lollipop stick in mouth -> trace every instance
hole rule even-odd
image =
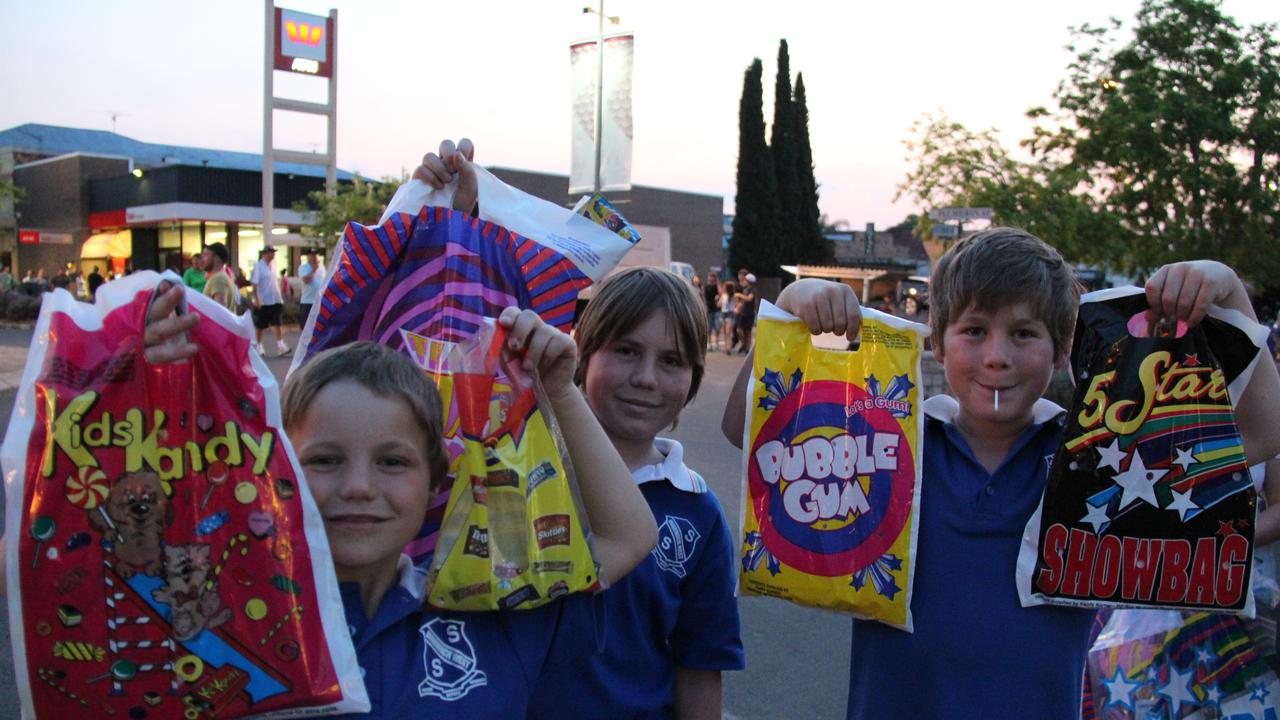
[[[994,410],[997,411],[999,410],[999,391],[997,388],[994,392]]]

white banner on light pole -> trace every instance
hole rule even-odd
[[[600,190],[613,191],[630,189],[633,136],[632,115],[632,77],[634,37],[631,33],[605,37],[603,78],[604,89],[601,127]],[[571,43],[571,153],[570,194],[595,191],[595,143],[596,111],[600,104],[595,93],[598,68],[596,40]]]

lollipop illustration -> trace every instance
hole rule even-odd
[[[32,536],[36,542],[35,554],[33,558],[32,568],[36,568],[43,543],[51,539],[54,535],[56,531],[56,523],[51,517],[45,516],[39,516],[32,524],[30,531]]]
[[[136,663],[128,659],[120,658],[110,664],[109,672],[86,680],[86,684],[98,681],[112,676],[116,681],[126,681],[131,679],[136,676],[138,668]]]
[[[114,523],[105,511],[105,502],[109,495],[110,491],[106,474],[99,468],[88,466],[84,466],[79,468],[76,474],[68,477],[65,485],[67,499],[74,505],[82,509],[89,511],[97,510],[108,528],[115,530]]]
[[[215,488],[224,484],[228,477],[229,472],[226,464],[221,461],[216,461],[210,465],[207,474],[208,484],[208,488],[200,506],[200,510],[204,510]]]

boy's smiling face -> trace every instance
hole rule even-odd
[[[672,328],[663,312],[655,311],[635,328],[605,344],[586,360],[584,390],[588,403],[607,434],[619,450],[651,447],[655,436],[676,420],[687,401],[692,383],[693,369],[680,352]],[[623,451],[624,460],[630,455]]]
[[[979,436],[1000,435],[1019,430],[1031,422],[1031,408],[1047,387],[1054,370],[1063,367],[1066,361],[1067,349],[1055,353],[1053,340],[1045,323],[1035,315],[1033,305],[1024,302],[1005,306],[995,311],[979,311],[971,306],[949,323],[944,331],[940,350],[935,348],[935,354],[943,364],[948,384],[961,409],[956,421],[967,432]],[[995,408],[997,391],[999,395],[999,408]]]
[[[288,428],[310,488],[323,519],[339,581],[360,581],[378,572],[393,572],[403,547],[415,537],[433,495],[425,437],[411,408],[403,399],[379,394],[354,381],[339,379],[318,391],[298,424]]]

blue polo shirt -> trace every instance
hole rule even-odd
[[[1033,423],[1016,442],[994,475],[985,470],[952,422],[959,408],[954,398],[936,395],[925,402],[926,425],[923,446],[923,469],[916,564],[912,602],[913,635],[876,622],[853,621],[848,718],[1069,719],[1079,718],[1082,676],[1094,610],[1051,606],[1021,607],[1015,583],[1016,562],[1025,525],[1040,503],[1062,428],[1062,408],[1042,399],[1033,410]]]
[[[663,462],[632,471],[658,525],[658,544],[641,564],[603,593],[607,611],[605,648],[601,654],[580,659],[551,670],[535,690],[528,716],[529,720],[577,718],[670,718],[673,710],[675,669],[731,670],[745,667],[736,598],[735,553],[722,508],[702,478],[682,463],[682,447],[675,441],[657,438],[654,445],[666,456]]]
[[[372,619],[366,618],[357,583],[339,584],[345,613],[372,707],[369,715],[345,715],[340,717],[381,718],[452,718],[509,720],[523,718],[531,692],[551,666],[598,651],[597,626],[603,624],[603,603],[591,595],[575,594],[533,610],[478,612],[444,612],[424,606],[425,573],[403,556],[400,562],[400,584],[389,590]]]

